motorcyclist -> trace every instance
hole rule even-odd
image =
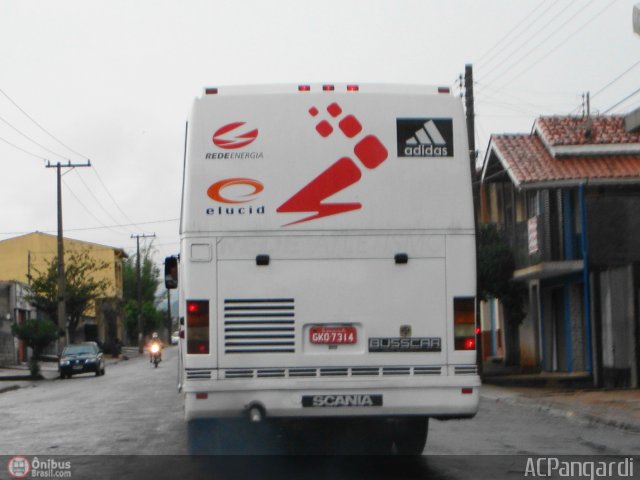
[[[157,344],[159,348],[158,353],[159,360],[161,360],[161,353],[163,346],[162,342],[159,337],[157,332],[154,332],[148,346],[150,362],[151,364],[153,361],[153,355],[152,348],[154,344]]]

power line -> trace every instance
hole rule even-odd
[[[529,25],[518,34],[521,35],[532,27],[543,16],[557,4],[556,2],[552,2],[550,6],[541,13],[534,19],[529,19],[529,16],[539,8],[539,7],[547,1],[544,0],[532,10],[514,27],[503,37],[487,52],[480,57],[475,63],[477,63],[483,68],[490,64],[492,60],[501,53],[504,52],[501,50],[494,54],[484,63],[482,63],[484,57],[485,57],[501,43],[508,38],[511,33],[512,33],[526,21],[530,20]],[[511,43],[510,47],[513,47]]]
[[[26,154],[34,157],[45,162],[47,161],[47,159],[43,157],[32,152],[26,150],[3,138],[1,137],[0,136],[0,141],[1,141],[18,150],[21,151]]]
[[[601,93],[628,73],[632,70],[637,66],[640,65],[640,60],[636,62],[630,67],[621,74],[607,84],[591,96],[591,100],[592,99],[596,96]]]
[[[20,135],[39,147],[48,152],[67,161],[71,161],[68,158],[47,148],[21,131],[5,119],[0,116],[0,120]]]
[[[603,9],[599,11],[588,20],[570,34],[554,47],[541,56],[534,62],[514,76],[509,79],[506,83],[496,88],[496,93],[508,85],[545,59],[559,48],[565,45],[568,40],[584,29],[584,27],[596,19],[617,0],[613,0],[606,5]],[[526,56],[521,57],[520,61],[515,64],[519,63],[549,38],[551,35],[531,50],[527,52]],[[560,27],[565,26],[569,21],[574,20],[571,18]],[[595,0],[592,0],[588,3],[591,3]],[[495,95],[490,95],[490,98],[494,96]],[[555,34],[555,30],[552,34]]]
[[[46,129],[32,117],[24,110],[5,92],[0,88],[0,93],[6,98],[22,113],[45,133],[54,140],[69,151],[82,158],[86,160],[89,160],[87,156],[81,154],[76,151],[68,146]]]
[[[131,226],[147,225],[163,223],[168,223],[180,221],[179,217],[170,219],[157,220],[127,224],[109,225],[97,227],[68,228],[64,230],[67,232],[71,232],[88,231],[96,230],[109,229],[118,227]],[[0,235],[6,236],[13,235],[22,235],[32,233],[31,231],[16,231],[12,232],[0,232]],[[41,233],[55,233],[55,230],[46,230]]]
[[[95,168],[93,170],[96,175],[100,183],[106,192],[109,197],[125,219],[133,225],[136,226],[135,222],[132,221],[116,201],[106,186],[98,172],[97,168],[93,167]]]
[[[531,54],[566,26],[566,25],[574,20],[576,16],[572,15],[556,28],[541,41],[536,44],[535,46],[519,56],[518,60],[495,73],[493,77],[490,76],[489,79],[485,79],[485,82],[489,83],[493,80],[501,77],[506,72],[511,70],[525,60],[529,58]],[[528,38],[517,47],[517,51],[535,37],[539,33],[543,31],[553,23],[552,21],[534,33],[534,35]],[[555,16],[558,18],[574,4],[570,2]],[[586,6],[592,4],[595,0],[589,0]],[[513,54],[507,58],[507,60],[513,56]],[[580,10],[583,7],[579,7]]]
[[[605,114],[609,112],[623,103],[627,100],[639,93],[640,93],[640,88],[639,88],[609,108],[602,113]]]
[[[83,184],[89,193],[94,199],[98,205],[104,212],[113,222],[118,223],[118,219],[117,221],[107,210],[102,203],[88,186],[78,171],[76,171],[80,180]],[[126,228],[124,229],[129,231],[126,233],[132,233],[132,231]],[[98,222],[101,223],[102,225],[102,222]]]

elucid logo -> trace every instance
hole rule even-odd
[[[29,461],[25,456],[17,456],[11,457],[7,465],[8,472],[12,478],[26,478],[31,470],[31,466]]]
[[[213,135],[212,140],[215,145],[223,149],[238,149],[248,145],[255,141],[258,136],[258,129],[254,129],[250,130],[250,127],[246,127],[246,122],[235,122],[226,125],[218,129]]]
[[[228,204],[244,204],[253,201],[264,189],[264,185],[260,182],[256,180],[247,178],[229,178],[217,182],[211,185],[207,191],[207,195],[216,202]]]

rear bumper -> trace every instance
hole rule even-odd
[[[454,418],[472,417],[478,411],[480,379],[476,374],[462,377],[442,377],[435,379],[387,379],[375,381],[355,381],[351,379],[320,379],[297,381],[273,379],[265,380],[224,380],[205,382],[187,382],[184,386],[186,420],[201,418],[239,417],[246,414],[251,407],[258,406],[267,417],[288,418],[356,416],[378,416],[383,417],[413,415]]]

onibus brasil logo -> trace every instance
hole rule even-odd
[[[30,461],[27,457],[21,455],[17,455],[10,458],[7,464],[7,470],[11,478],[15,478],[19,479],[26,478],[30,473],[32,478],[38,477],[45,478],[71,478],[71,461],[67,460],[57,460],[53,458],[42,459],[34,456]]]

